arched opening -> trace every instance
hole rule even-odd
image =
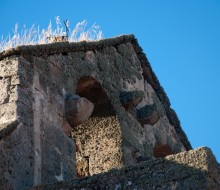
[[[168,145],[164,144],[158,144],[154,146],[153,152],[153,156],[156,158],[161,157],[165,157],[169,155],[174,154],[174,153],[170,147]]]
[[[79,80],[78,83],[76,90],[76,94],[80,96],[80,97],[84,97],[90,101],[94,104],[94,109],[92,115],[93,117],[97,116],[102,117],[109,116],[111,115],[112,116],[116,115],[115,112],[112,107],[111,102],[108,98],[106,93],[101,86],[101,84],[95,79],[91,77],[84,77]]]
[[[122,145],[121,130],[120,126],[119,121],[109,99],[108,98],[106,93],[103,89],[101,85],[98,81],[91,77],[84,77],[78,81],[78,84],[76,90],[76,95],[83,97],[93,103],[94,107],[93,111],[90,117],[83,123],[74,127],[72,133],[72,137],[76,144],[76,166],[77,176],[81,178],[86,176],[95,174],[107,171],[112,168],[116,168],[121,167],[122,163]]]

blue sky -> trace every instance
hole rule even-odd
[[[138,0],[134,1],[130,0],[111,0],[107,1],[95,0],[73,1],[75,0],[55,0],[51,1],[47,0],[0,0],[0,35],[7,35],[17,23],[21,26],[25,24],[28,28],[33,24],[38,25],[42,28],[46,28],[50,20],[54,20],[55,16],[59,16],[63,19],[68,19],[72,28],[76,23],[85,19],[91,24],[96,23],[101,26],[105,38],[132,33],[135,35],[147,56],[154,70],[171,101],[172,107],[176,110],[182,125],[183,130],[185,131],[193,147],[207,146],[211,148],[220,163],[220,126],[219,122],[220,114],[220,11],[220,0],[214,0]]]

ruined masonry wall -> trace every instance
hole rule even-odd
[[[15,189],[23,189],[34,185],[72,179],[75,175],[75,143],[65,132],[66,121],[65,116],[65,95],[76,93],[77,84],[80,79],[87,76],[93,77],[99,82],[106,93],[115,111],[120,124],[121,138],[114,146],[119,146],[115,150],[114,159],[119,160],[116,164],[105,162],[107,166],[98,170],[98,166],[91,168],[91,173],[96,173],[104,171],[111,167],[121,167],[120,158],[124,166],[137,163],[141,159],[152,157],[155,145],[167,145],[173,154],[191,148],[179,125],[177,118],[169,115],[169,104],[165,104],[167,100],[165,94],[162,90],[151,70],[144,67],[149,65],[145,56],[145,60],[134,36],[130,35],[96,42],[67,43],[57,43],[45,45],[21,47],[0,53],[0,84],[4,90],[1,92],[0,105],[1,122],[0,127],[0,175],[4,177],[0,179],[0,187]],[[121,94],[128,93],[145,95],[134,100],[131,107],[122,103]],[[111,132],[112,137],[118,129],[118,122]],[[103,131],[103,139],[107,138],[109,133]],[[97,159],[93,159],[103,164],[105,158]],[[148,118],[148,110],[152,111],[153,116]],[[91,149],[95,148],[94,144]]]

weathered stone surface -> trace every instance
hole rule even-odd
[[[8,92],[9,90],[10,84],[10,80],[9,78],[3,79],[3,77],[0,77],[0,88],[1,90],[0,95],[1,99],[0,101],[0,105],[5,103],[8,102],[9,96]]]
[[[94,107],[93,103],[91,103],[88,99],[74,95],[69,95],[65,97],[65,116],[67,121],[72,128],[76,127],[77,125],[81,124],[87,120],[89,118],[93,111]]]
[[[7,103],[0,105],[0,124],[7,123],[10,121],[12,121],[16,120],[17,115],[16,111],[16,107],[17,107],[15,103],[15,102],[11,103]]]
[[[147,105],[142,108],[141,107],[138,111],[137,109],[137,117],[138,121],[139,121],[143,124],[148,124],[152,125],[156,123],[159,119],[159,113],[158,115],[156,107],[153,103],[153,105]]]
[[[72,128],[66,120],[64,119],[63,125],[62,128],[63,132],[68,136],[70,136],[72,129]]]
[[[131,91],[125,92],[127,91],[122,91],[119,96],[121,104],[127,109],[128,109],[135,106],[141,101],[144,96],[144,95],[143,91]]]
[[[18,60],[17,58],[13,58],[11,59],[7,59],[3,61],[0,60],[0,140],[8,135],[16,128],[18,124],[17,117],[18,117],[17,110],[17,106],[16,102],[18,94],[17,92],[18,78],[18,72],[17,74],[18,66]]]
[[[44,45],[30,46],[24,46],[0,53],[0,86],[5,89],[1,91],[0,102],[0,169],[0,187],[8,189],[23,189],[34,185],[72,179],[77,171],[80,177],[107,171],[114,168],[135,164],[149,157],[157,156],[154,152],[160,152],[159,157],[167,154],[167,146],[174,154],[192,148],[182,130],[178,119],[170,107],[169,100],[159,83],[139,45],[132,34],[111,39],[102,40],[98,42],[90,42],[72,43],[64,42]],[[66,94],[77,94],[81,97],[79,101],[85,102],[91,101],[90,106],[81,106],[80,122],[70,113],[77,104],[66,100]],[[130,108],[126,110],[120,101],[120,95],[122,91],[133,94],[124,104]],[[70,139],[70,126],[74,126],[73,134]],[[139,92],[142,98],[135,97],[133,92]],[[166,145],[156,151],[158,145]],[[91,113],[92,103],[95,109]],[[150,105],[155,105],[155,109],[151,109]]]
[[[199,190],[218,190],[220,183],[220,165],[216,161],[210,149],[205,147],[202,147],[197,149],[186,152],[183,152],[175,155],[171,155],[164,158],[155,159],[151,159],[138,165],[126,167],[121,169],[113,169],[106,173],[96,175],[79,180],[74,180],[48,185],[35,187],[29,190],[59,190],[64,189],[68,190],[72,189],[79,190],[84,189],[88,190],[97,189],[104,189],[108,190],[123,189],[134,190],[132,189],[145,190],[160,190],[164,189],[169,190],[184,190],[188,189]]]
[[[172,153],[176,153],[181,152],[185,150],[185,147],[181,144],[179,139],[177,135],[175,134],[175,130],[174,126],[170,125],[168,118],[165,116],[161,118],[153,125],[145,124],[143,127],[146,140],[151,143],[152,147],[152,155],[155,157],[163,157],[168,155]],[[159,145],[159,149],[158,147]]]

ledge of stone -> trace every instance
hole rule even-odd
[[[103,39],[98,41],[94,41],[86,42],[88,41],[76,42],[56,42],[48,44],[30,45],[17,46],[16,48],[9,49],[2,52],[0,52],[0,60],[1,60],[6,57],[14,55],[26,55],[31,56],[29,55],[38,56],[47,55],[63,53],[69,52],[82,51],[91,50],[95,50],[103,48],[107,46],[112,46],[120,44],[129,42],[134,41],[135,38],[133,34],[129,34],[131,35],[123,35],[116,37],[107,39]]]
[[[106,173],[95,175],[81,179],[77,179],[70,181],[58,182],[54,184],[43,185],[31,188],[30,190],[44,190],[48,189],[59,190],[64,189],[68,190],[73,189],[78,190],[83,189],[87,190],[98,189],[107,189],[111,190],[116,189],[140,189],[151,190],[158,189],[156,190],[169,189],[194,189],[205,190],[218,189],[220,184],[220,167],[210,149],[206,147],[202,147],[197,149],[184,152],[175,155],[171,155],[164,158],[150,159],[137,165],[133,166],[126,167],[121,169],[113,169]]]

